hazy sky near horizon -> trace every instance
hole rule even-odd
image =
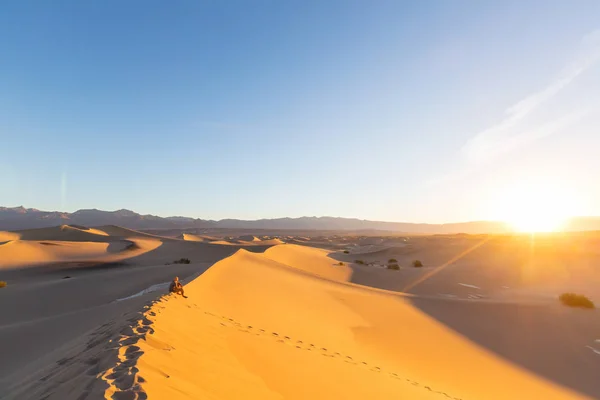
[[[82,208],[127,209],[163,216],[180,215],[214,219],[325,215],[396,221],[443,222],[499,218],[506,194],[528,196],[529,187],[543,186],[544,193],[570,193],[575,200],[570,208],[575,215],[600,215],[600,1],[591,0],[561,1],[262,1],[59,1],[13,1],[0,6],[0,205],[71,211]]]

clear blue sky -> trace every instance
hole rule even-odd
[[[534,182],[551,182],[552,190],[577,194],[576,214],[600,214],[600,1],[593,1],[282,1],[11,1],[0,6],[0,205],[71,211],[82,208],[127,209],[164,216],[182,215],[206,218],[251,218],[326,215],[397,221],[442,222],[497,218],[498,199]]]

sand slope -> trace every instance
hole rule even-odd
[[[126,396],[122,391],[145,393],[149,398],[166,399],[202,398],[225,399],[305,399],[309,398],[378,399],[406,398],[411,399],[576,399],[581,397],[514,366],[462,337],[417,309],[401,296],[333,280],[342,278],[337,267],[323,252],[283,245],[270,249],[263,255],[240,250],[234,255],[218,263],[186,287],[189,299],[171,295],[150,308],[138,326],[152,327],[153,335],[145,335],[145,340],[128,340],[125,336],[118,350],[120,363],[101,375],[109,385],[105,396]]]
[[[41,241],[45,240],[78,241],[84,241],[88,242],[93,241],[106,241],[108,236],[107,233],[99,229],[67,225],[62,225],[60,226],[46,228],[23,230],[17,232],[22,240],[34,240]]]
[[[349,281],[352,271],[347,265],[337,265],[340,263],[326,256],[330,251],[297,245],[289,244],[282,246],[275,246],[268,249],[263,253],[265,257],[282,264],[319,276],[338,281]]]
[[[133,240],[126,240],[121,237],[113,237],[103,230],[77,226],[63,225],[56,227],[26,230],[15,232],[1,232],[0,237],[0,269],[27,267],[58,263],[90,262],[99,263],[109,263],[123,260],[157,248],[161,243],[157,240],[153,241],[142,233],[138,235],[131,235]]]
[[[17,240],[0,245],[0,269],[5,268],[49,263],[59,261],[70,261],[80,259],[84,259],[88,260],[103,256],[107,254],[109,243],[83,242],[58,242],[50,241],[42,242]]]
[[[48,240],[44,241],[16,240],[0,244],[0,269],[40,266],[60,263],[64,264],[71,263],[95,263],[99,264],[119,262],[133,258],[156,249],[162,245],[160,241],[141,238],[126,240],[114,240],[109,242],[57,241]]]
[[[15,232],[10,232],[0,231],[0,244],[6,242],[15,240],[19,240],[21,235]]]
[[[197,235],[185,233],[182,233],[179,238],[188,241],[208,242],[215,241],[219,240],[219,238],[211,236],[205,235]]]

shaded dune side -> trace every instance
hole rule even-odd
[[[17,240],[0,245],[0,269],[27,266],[41,265],[61,261],[88,260],[94,259],[108,255],[109,243],[93,242],[58,242],[50,241],[42,242]]]
[[[237,238],[241,241],[247,242],[251,242],[255,241],[257,242],[261,240],[261,239],[255,236],[251,235],[242,235],[244,236],[240,236]]]
[[[54,227],[17,231],[21,240],[42,241],[48,240],[63,241],[99,242],[104,242],[109,240],[108,234],[102,230],[68,225],[63,225]]]
[[[169,295],[146,312],[143,325],[152,328],[153,333],[119,350],[121,364],[113,367],[126,372],[117,374],[114,368],[101,375],[110,386],[106,393],[107,398],[148,398],[291,399],[319,398],[372,399],[408,398],[413,399],[495,399],[518,398],[575,399],[581,397],[510,364],[463,338],[418,310],[400,297],[308,275],[307,270],[322,277],[335,270],[334,277],[339,278],[334,261],[324,256],[319,260],[317,254],[286,245],[270,249],[263,255],[240,250],[232,256],[219,262],[185,288],[189,299]],[[296,265],[282,264],[284,260]]]
[[[141,232],[134,230],[113,225],[108,225],[104,226],[95,227],[113,237],[118,237],[129,238],[129,237],[146,238],[164,240],[179,240],[179,239],[160,236]]]
[[[66,241],[47,240],[43,241],[23,240],[16,240],[0,245],[0,269],[6,269],[41,266],[53,264],[71,264],[75,263],[102,264],[115,263],[133,259],[159,248],[163,243],[157,240],[141,238],[133,238],[123,239],[112,238],[103,242]]]

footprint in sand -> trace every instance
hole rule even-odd
[[[338,352],[330,353],[328,349],[324,347],[319,348],[319,350],[321,355],[328,357],[334,358],[338,357],[346,363],[368,368],[369,371],[379,373],[384,372],[380,366],[373,366],[369,367],[369,363],[366,361],[362,361],[358,363],[349,355],[345,356]],[[282,336],[277,332],[271,332],[271,337],[275,338],[277,343],[289,343],[299,349],[304,349],[310,351],[317,349],[316,345],[312,343],[305,347],[303,340],[298,340],[294,341],[290,336]],[[423,386],[416,381],[406,378],[405,381],[413,385],[413,386],[422,387],[427,390],[454,400],[462,400],[461,398],[453,397],[444,392],[434,390],[428,386]],[[403,379],[396,373],[392,372],[387,372],[387,375],[391,378],[399,380]],[[221,317],[224,320],[232,321],[234,325],[241,327],[241,324],[231,318]],[[253,333],[248,330],[254,329],[252,325],[247,325],[247,329],[238,329],[243,332],[250,333]],[[257,336],[267,333],[264,329],[258,328]],[[228,325],[222,322],[221,325],[227,327]]]

